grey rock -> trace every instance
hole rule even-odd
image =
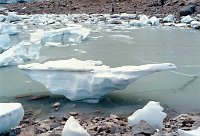
[[[60,126],[60,123],[54,123],[50,125],[50,130],[52,130]]]
[[[185,16],[193,14],[196,10],[196,5],[192,4],[193,5],[184,6],[186,7],[181,8],[179,12],[180,14],[180,16]]]
[[[77,116],[78,114],[78,112],[70,112],[69,115],[73,116]]]
[[[132,130],[133,134],[138,134],[143,133],[152,135],[153,133],[154,135],[155,129],[152,127],[146,122],[142,120],[137,124],[132,126]]]
[[[42,127],[36,127],[36,134],[46,133],[46,129]]]

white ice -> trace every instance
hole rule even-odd
[[[72,115],[67,121],[65,124],[65,125],[62,131],[62,136],[90,136],[87,131],[87,129],[86,131]]]
[[[178,132],[179,136],[200,136],[200,127],[195,130],[186,131],[184,130],[178,129]]]
[[[26,48],[24,46],[24,42],[22,42],[17,45],[13,46],[1,54],[0,55],[0,67],[2,66],[15,65],[20,64],[29,59],[28,57]]]
[[[5,50],[6,50],[11,47],[11,43],[10,38],[8,34],[4,34],[6,35],[0,35],[0,53]]]
[[[2,32],[2,34],[15,35],[19,33],[19,31],[16,25],[13,25],[9,23],[4,23],[2,26],[1,34]]]
[[[181,20],[181,23],[189,23],[193,21],[194,20],[189,14],[188,16],[184,16]]]
[[[176,20],[174,15],[171,14],[169,15],[164,18],[163,19],[164,22],[174,22]]]
[[[62,43],[64,45],[66,45],[72,43],[81,42],[83,40],[89,35],[90,31],[91,30],[81,27],[83,26],[77,25],[75,26],[67,26],[66,28],[62,28],[48,31],[45,31],[44,38],[42,40],[43,44],[48,43],[46,42]]]
[[[0,134],[9,130],[17,126],[23,118],[24,114],[24,110],[21,104],[19,103],[0,103]]]
[[[154,16],[150,18],[149,21],[152,26],[158,26],[159,24],[159,19]]]
[[[193,21],[190,23],[192,28],[196,28],[200,29],[200,22],[198,21]]]
[[[163,122],[164,118],[166,118],[167,114],[163,112],[164,108],[160,106],[160,103],[158,102],[150,101],[150,102],[141,109],[140,109],[136,111],[130,116],[128,118],[128,123],[131,125],[135,125],[137,124],[142,120],[146,121],[147,123],[156,129],[160,129],[163,128]]]
[[[103,96],[108,93],[115,90],[121,90],[125,88],[130,84],[135,81],[139,78],[143,76],[151,74],[156,72],[174,70],[176,69],[176,65],[168,63],[158,64],[151,64],[139,66],[126,66],[111,68],[109,66],[103,65],[101,61],[93,61],[91,60],[83,61],[75,59],[70,59],[68,60],[49,61],[42,64],[38,63],[34,63],[25,65],[19,65],[18,67],[27,75],[32,79],[44,85],[51,93],[63,95],[67,98],[71,100],[75,100],[94,99],[98,100]]]

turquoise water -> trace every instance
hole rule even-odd
[[[196,75],[200,74],[200,31],[197,31],[189,29],[177,29],[155,28],[143,28],[139,29],[116,30],[106,31],[93,31],[86,40],[79,44],[61,48],[55,47],[43,47],[40,54],[40,62],[51,60],[66,59],[75,58],[83,60],[89,59],[96,60],[101,60],[103,63],[112,67],[126,65],[138,65],[150,63],[163,63],[168,62],[176,64],[177,68],[177,72],[188,74],[189,75],[183,75],[170,72],[157,73],[139,79],[124,90],[112,92],[108,95],[98,104],[86,104],[76,103],[80,107],[79,110],[94,111],[99,108],[104,109],[105,112],[119,112],[124,113],[132,111],[132,108],[145,104],[149,100],[159,101],[162,105],[166,105],[177,110],[189,112],[190,111],[200,111],[199,102],[200,104],[200,79],[190,75]],[[19,101],[23,103],[31,104],[35,105],[37,102],[15,99],[14,96],[24,94],[30,94],[35,93],[37,94],[49,92],[40,84],[27,78],[22,72],[18,70],[16,66],[6,67],[0,68],[0,102],[15,101]],[[69,107],[75,102],[71,102],[62,97],[53,95],[48,100],[44,100],[43,105],[40,101],[40,107],[45,107],[46,104],[55,102],[60,100]],[[118,107],[124,107],[121,109]]]

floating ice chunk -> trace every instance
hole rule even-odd
[[[138,16],[135,14],[131,14],[123,13],[120,15],[120,19],[134,19]]]
[[[2,26],[2,31],[1,32],[2,34],[15,35],[19,33],[19,30],[18,30],[16,25],[12,25],[8,23],[4,23]]]
[[[45,46],[53,46],[58,47],[62,47],[64,46],[60,43],[52,42],[46,42]]]
[[[152,26],[158,26],[159,24],[159,19],[154,16],[150,18],[149,21]]]
[[[86,51],[77,49],[75,49],[73,50],[78,52],[79,53],[83,53],[81,54],[86,53],[88,53]]]
[[[87,131],[87,130],[84,129],[72,115],[67,121],[65,124],[65,125],[62,131],[62,136],[90,136]]]
[[[17,3],[17,0],[0,0],[0,4],[4,4]]]
[[[149,20],[147,16],[145,15],[141,15],[139,19],[142,24],[140,25],[144,26],[148,24],[149,22]]]
[[[107,23],[110,24],[121,24],[121,20],[117,18],[112,18],[108,20]]]
[[[145,15],[141,15],[139,20],[131,20],[129,24],[129,25],[133,26],[137,26],[135,27],[140,26],[144,26],[148,25],[149,21],[148,17]]]
[[[103,65],[101,61],[93,61],[91,60],[83,61],[75,59],[71,59],[67,60],[49,61],[42,64],[38,63],[34,63],[25,65],[19,65],[18,67],[27,75],[32,79],[44,85],[51,93],[63,95],[67,98],[71,100],[97,99],[97,100],[106,94],[112,91],[117,90],[121,90],[127,87],[127,86],[141,77],[147,75],[157,72],[171,70],[175,70],[176,68],[174,64],[167,63],[159,64],[151,64],[139,66],[125,66],[114,68],[110,68],[109,66]]]
[[[193,21],[190,23],[192,28],[199,29],[200,29],[200,22],[198,21]]]
[[[45,34],[44,30],[40,29],[39,28],[36,32],[29,34],[31,35],[30,42],[34,43],[35,42],[40,42],[44,37],[44,32]]]
[[[40,29],[37,30],[37,31],[30,34],[31,38],[30,36],[30,40],[31,44],[28,52],[28,58],[32,60],[38,60],[39,58],[40,50],[42,47],[42,40],[44,37],[44,30]]]
[[[24,110],[21,104],[19,103],[0,103],[0,134],[9,130],[10,129],[11,129],[17,126],[23,118],[24,114]]]
[[[163,22],[174,22],[176,20],[174,15],[171,14],[169,15],[164,18],[163,17]]]
[[[67,28],[63,28],[49,31],[45,31],[45,35],[42,41],[45,45],[46,42],[59,42],[64,44],[64,45],[66,44],[78,42],[82,42],[80,41],[83,40],[89,35],[90,31],[91,30],[82,27],[78,25],[76,26],[68,26]]]
[[[21,17],[14,12],[10,12],[7,17],[6,20],[10,22],[21,21]]]
[[[139,20],[131,20],[129,23],[130,26],[137,26],[135,27],[139,26],[142,26],[142,22]]]
[[[174,25],[177,27],[187,27],[187,24],[185,23],[178,23]]]
[[[5,34],[6,35],[0,35],[0,53],[4,50],[6,50],[11,47],[10,41],[11,43],[9,35]]]
[[[200,136],[200,127],[195,130],[186,131],[184,130],[178,129],[178,132],[179,136]]]
[[[6,16],[1,14],[0,15],[0,22],[2,22],[6,20]]]
[[[2,66],[15,65],[20,64],[29,59],[27,54],[27,50],[25,49],[24,44],[22,41],[21,43],[20,43],[17,45],[10,48],[1,54],[0,55],[0,67]]]
[[[128,123],[131,125],[137,124],[142,120],[146,121],[148,124],[155,128],[161,129],[162,127],[163,129],[163,121],[166,116],[167,116],[166,113],[162,112],[164,110],[163,107],[160,106],[159,102],[150,101],[150,102],[141,109],[140,109],[136,111],[130,116],[128,118]]]
[[[181,20],[181,23],[189,23],[193,21],[194,20],[189,14],[188,16],[184,16]]]

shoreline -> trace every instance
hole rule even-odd
[[[50,136],[55,135],[60,136],[62,135],[62,131],[66,122],[70,116],[74,116],[76,120],[78,120],[81,126],[84,127],[91,136],[101,135],[116,136],[124,135],[127,136],[134,135],[138,136],[155,135],[153,136],[160,135],[178,135],[177,133],[178,129],[186,130],[187,131],[195,129],[200,126],[200,113],[191,113],[181,114],[171,109],[165,109],[164,111],[167,115],[163,122],[164,128],[162,129],[155,129],[150,126],[145,122],[132,126],[128,124],[127,117],[131,115],[132,113],[125,115],[118,115],[114,114],[106,115],[102,113],[105,111],[99,110],[93,111],[97,114],[95,115],[80,112],[76,112],[76,105],[71,109],[75,109],[68,112],[59,113],[59,109],[63,107],[61,105],[58,101],[51,106],[54,114],[48,115],[43,115],[43,117],[37,118],[33,110],[25,110],[25,114],[23,119],[20,124],[12,130],[6,133],[0,135],[0,136],[13,135],[23,136],[27,135],[32,136],[36,135],[41,136]],[[36,101],[41,99],[39,97]]]
[[[162,7],[160,2],[158,1],[134,0],[102,0],[98,1],[84,0],[48,0],[50,1],[32,2],[28,3],[6,4],[1,5],[6,8],[11,12],[16,12],[20,14],[77,14],[75,13],[82,14],[108,14],[106,13],[115,14],[123,13],[136,14],[144,14],[150,16],[158,14],[162,16],[163,15],[165,16],[169,14],[173,14],[177,17],[179,17],[179,10],[185,6],[189,5],[192,3],[189,1],[182,1],[184,0],[176,1],[165,1],[164,6]],[[196,0],[197,1],[192,1],[196,6],[196,11],[193,15],[200,14],[200,1]]]
[[[200,125],[200,112],[179,112],[175,110],[165,106],[164,111],[167,115],[163,122],[164,128],[159,130],[151,127],[145,122],[141,122],[141,123],[133,126],[129,125],[127,119],[132,113],[139,109],[143,107],[143,105],[134,108],[129,112],[125,114],[116,114],[117,112],[106,113],[105,109],[101,108],[92,108],[94,112],[89,112],[81,111],[78,104],[72,101],[67,108],[64,102],[63,104],[63,100],[58,98],[48,105],[45,104],[48,110],[47,113],[41,113],[43,109],[37,109],[37,111],[33,108],[31,108],[30,102],[37,103],[41,103],[41,101],[46,101],[51,97],[48,95],[40,95],[36,96],[26,95],[22,95],[20,96],[16,96],[16,98],[19,102],[25,98],[29,103],[23,102],[22,104],[25,108],[25,114],[23,119],[20,124],[12,130],[6,133],[0,135],[1,136],[11,135],[24,136],[28,136],[26,135],[33,136],[37,135],[40,136],[50,136],[55,135],[60,136],[62,135],[62,131],[66,122],[70,116],[74,116],[76,120],[78,120],[81,126],[84,127],[91,136],[101,135],[116,136],[128,136],[132,135],[139,136],[154,135],[152,136],[163,135],[178,135],[177,133],[178,129],[186,130],[187,131],[197,129]]]

